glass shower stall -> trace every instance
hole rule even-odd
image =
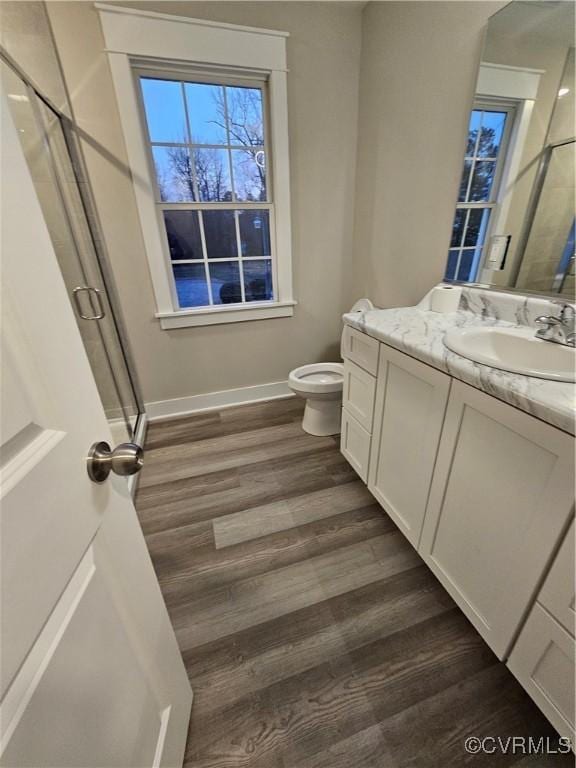
[[[2,3],[4,7],[17,5],[12,14],[4,12],[4,30],[0,54],[3,83],[25,155],[106,415],[112,432],[114,443],[130,441],[141,444],[144,436],[145,420],[144,408],[121,317],[113,279],[85,168],[77,128],[72,115],[43,3]],[[21,34],[28,25],[42,41],[43,71],[52,70],[49,93],[45,92],[34,76],[39,65],[37,45],[33,57],[25,50],[11,49],[11,40],[23,39]]]

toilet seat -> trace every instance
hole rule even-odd
[[[343,378],[344,366],[340,363],[320,363],[305,365],[295,369],[289,374],[289,385],[295,391],[312,394],[317,393],[327,394],[341,391],[343,387]]]

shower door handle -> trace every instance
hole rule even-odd
[[[72,293],[78,314],[83,320],[101,320],[106,316],[102,302],[100,290],[91,286],[79,286],[73,289]],[[92,309],[94,309],[93,297],[96,301],[96,311],[91,315],[86,315],[83,310],[80,300],[80,295],[85,292],[88,295]]]
[[[140,446],[134,443],[120,443],[113,451],[108,443],[101,441],[93,444],[89,451],[87,459],[87,472],[92,482],[101,483],[107,479],[111,471],[120,476],[130,476],[136,474],[142,469],[144,458],[144,451]]]

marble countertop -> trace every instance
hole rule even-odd
[[[393,309],[378,309],[344,314],[343,319],[346,324],[375,338],[460,380],[571,434],[575,435],[576,401],[576,388],[574,384],[553,381],[507,372],[474,362],[450,351],[443,343],[444,333],[453,327],[486,326],[512,327],[531,325],[532,313],[526,311],[526,305],[510,315],[509,306],[500,311],[491,306],[488,310],[482,298],[468,291],[463,295],[458,311],[443,314],[428,310],[429,301],[427,296],[418,306]],[[510,320],[500,319],[506,315]],[[541,312],[541,306],[535,309]]]

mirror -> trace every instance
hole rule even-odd
[[[445,275],[446,280],[487,285],[502,289],[551,295],[560,294],[568,300],[575,300],[575,186],[574,3],[561,0],[511,2],[489,20],[469,123],[466,151]]]

